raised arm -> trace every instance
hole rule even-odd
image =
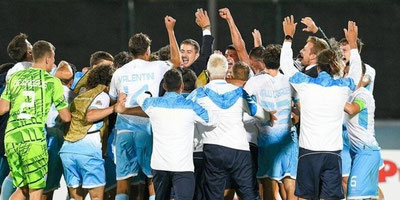
[[[258,31],[260,30],[254,29],[252,33],[254,42],[254,46],[255,48],[261,46],[262,46],[262,40],[261,33]]]
[[[181,58],[179,48],[174,32],[174,28],[176,21],[175,19],[169,16],[167,16],[164,18],[166,29],[167,29],[170,46],[171,57],[170,61],[172,62],[173,66],[173,68],[177,68],[180,66],[181,62]]]
[[[290,17],[286,17],[283,22],[283,30],[285,35],[285,39],[281,50],[280,63],[280,67],[285,75],[289,76],[289,77],[293,76],[296,72],[298,72],[297,68],[294,66],[293,55],[293,51],[291,47],[293,38],[294,36],[297,23],[294,22],[294,18],[292,14]]]
[[[209,17],[206,11],[200,8],[196,10],[195,17],[195,21],[198,26],[202,29],[202,34],[203,34],[199,57],[197,58],[191,66],[191,69],[195,72],[197,76],[201,74],[206,68],[207,64],[209,58],[212,53],[212,47],[214,39],[212,35],[211,34],[211,25]]]
[[[302,23],[307,27],[302,29],[305,32],[310,32],[317,36],[318,37],[323,39],[327,42],[330,47],[331,48],[332,48],[329,42],[329,41],[328,37],[327,37],[322,29],[316,25],[314,21],[313,21],[311,17],[306,17],[301,19],[301,23]]]
[[[349,20],[348,25],[348,29],[344,29],[345,36],[349,44],[351,50],[350,53],[350,66],[349,72],[347,77],[353,79],[355,85],[357,85],[359,82],[361,78],[362,72],[362,65],[361,58],[358,52],[357,46],[358,28],[355,22]]]
[[[245,42],[244,42],[240,33],[228,8],[221,8],[223,9],[219,9],[219,14],[221,18],[226,20],[228,24],[230,30],[232,42],[238,54],[239,60],[245,62],[250,65],[251,63],[245,46]]]

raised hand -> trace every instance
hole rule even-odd
[[[212,28],[210,26],[210,20],[208,16],[207,11],[204,10],[200,8],[199,10],[198,8],[195,14],[196,19],[195,20],[197,25],[203,29],[208,29]]]
[[[303,23],[306,27],[307,28],[303,28],[302,31],[309,32],[311,32],[315,34],[318,30],[318,28],[315,23],[312,19],[313,18],[307,17],[301,19],[301,23]]]
[[[232,18],[232,16],[228,8],[221,8],[223,9],[219,9],[219,14],[221,18],[227,20],[231,20]]]
[[[259,31],[260,30],[254,29],[252,33],[254,41],[254,47],[258,47],[262,45],[262,40],[261,35]]]
[[[351,21],[348,21],[348,28],[346,29],[344,29],[344,33],[347,40],[349,44],[351,49],[356,49],[357,47],[358,29],[358,27],[355,22]]]
[[[289,18],[289,16],[284,18],[283,25],[283,30],[285,35],[288,35],[292,37],[294,36],[297,24],[297,23],[294,22],[294,18],[292,14]]]
[[[166,16],[164,19],[166,28],[170,31],[173,30],[175,25],[176,21],[173,17],[169,16]]]

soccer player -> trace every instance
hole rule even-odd
[[[79,72],[75,73],[74,77],[74,81],[71,87],[72,90],[73,88],[74,93],[78,95],[86,91],[86,88],[88,73],[86,73],[97,66],[105,64],[113,64],[114,60],[113,56],[109,53],[104,51],[97,51],[91,55],[90,60],[90,66],[91,67],[82,69],[82,72]],[[86,71],[83,70],[85,69]]]
[[[361,74],[361,60],[357,50],[356,42],[358,34],[358,29],[355,23],[351,21],[348,22],[348,29],[345,29],[345,35],[351,47],[350,70],[347,78],[334,79],[333,76],[336,76],[340,71],[342,63],[333,51],[328,49],[323,50],[317,55],[309,55],[313,52],[308,44],[302,51],[303,56],[302,62],[313,60],[317,61],[317,78],[301,73],[294,67],[293,63],[291,45],[297,24],[292,16],[285,18],[283,22],[283,28],[285,35],[285,40],[282,47],[280,63],[283,72],[290,77],[289,81],[297,92],[299,96],[301,107],[300,133],[299,144],[300,147],[297,173],[295,195],[302,199],[307,199],[312,198],[317,199],[321,198],[326,199],[340,199],[344,198],[343,189],[341,183],[341,165],[340,152],[343,147],[342,134],[343,109],[350,92],[355,89],[355,84],[360,80]]]
[[[32,60],[33,62],[32,53],[32,47],[31,43],[27,40],[28,36],[23,33],[19,33],[21,34],[16,35],[10,42],[7,47],[7,52],[10,58],[17,62],[8,72],[5,80],[9,80],[12,74],[19,71],[26,69],[32,66]]]
[[[267,123],[258,123],[259,130],[258,139],[258,167],[257,178],[262,182],[264,199],[274,199],[274,192],[273,185],[277,185],[281,181],[285,189],[287,199],[291,200],[296,199],[294,194],[295,186],[295,181],[297,169],[298,144],[296,132],[291,130],[292,126],[291,121],[291,108],[292,90],[289,81],[288,75],[283,75],[279,72],[281,45],[268,45],[263,54],[263,60],[266,67],[266,74],[257,75],[249,79],[244,88],[250,95],[254,96],[256,100],[264,109],[277,111],[277,119],[276,124],[272,127]]]
[[[59,154],[60,149],[63,143],[63,137],[66,133],[67,125],[59,122],[59,115],[56,109],[54,103],[49,111],[48,118],[46,124],[46,139],[49,158],[48,167],[48,176],[46,182],[46,186],[43,191],[42,200],[52,200],[54,191],[60,187],[60,181],[62,174],[62,163]],[[61,61],[59,64],[55,73],[55,77],[59,78],[63,86],[63,94],[69,106],[75,96],[70,87],[73,81],[74,74],[71,65],[65,61]]]
[[[210,74],[211,81],[205,86],[194,90],[188,97],[203,106],[207,111],[217,113],[219,117],[219,121],[217,127],[213,129],[201,127],[201,132],[203,136],[203,149],[205,157],[205,189],[206,199],[223,199],[226,178],[229,176],[238,184],[238,189],[243,195],[245,199],[255,199],[259,196],[256,189],[255,180],[252,174],[252,163],[249,149],[249,145],[243,123],[243,113],[245,112],[264,121],[270,120],[270,115],[255,103],[242,88],[227,83],[225,80],[228,68],[228,64],[226,58],[219,54],[213,54],[208,61],[207,68]]]
[[[71,199],[78,200],[83,199],[83,189],[88,189],[91,199],[99,200],[103,199],[104,187],[106,183],[104,165],[104,161],[102,157],[102,145],[101,141],[107,142],[104,131],[107,127],[107,116],[114,112],[114,105],[109,107],[110,99],[106,92],[114,71],[112,65],[100,65],[93,69],[89,72],[87,86],[89,90],[77,96],[71,105],[72,120],[68,131],[64,138],[65,140],[60,150],[60,155],[64,169],[64,174],[68,189]]]
[[[378,199],[378,174],[381,161],[380,148],[375,138],[374,123],[375,101],[371,92],[363,86],[363,80],[360,80],[355,91],[351,94],[349,103],[346,103],[345,110],[346,114],[346,122],[348,133],[350,140],[350,151],[352,162],[350,174],[348,182],[347,199]],[[363,66],[362,78],[365,75],[366,67]]]
[[[32,68],[15,73],[8,82],[5,90],[1,97],[0,104],[0,116],[10,110],[10,117],[7,125],[5,139],[5,146],[8,162],[10,166],[14,186],[18,188],[9,199],[24,199],[29,196],[30,200],[38,200],[41,196],[46,183],[48,157],[44,124],[46,122],[48,113],[52,104],[54,104],[59,113],[61,119],[66,122],[70,122],[71,116],[67,108],[67,103],[63,95],[63,89],[60,80],[52,76],[48,73],[52,70],[54,64],[55,48],[51,43],[44,41],[38,41],[33,45],[32,54],[34,62]]]
[[[129,41],[129,48],[134,58],[132,61],[118,69],[114,74],[111,82],[109,95],[114,102],[117,98],[119,93],[123,93],[127,94],[126,107],[137,107],[137,96],[145,91],[149,91],[155,96],[159,94],[159,86],[165,72],[171,68],[180,66],[180,56],[178,47],[173,30],[176,20],[167,15],[164,19],[169,38],[171,51],[171,61],[155,61],[151,62],[147,61],[151,53],[150,48],[151,41],[148,36],[142,33],[136,34],[131,37]],[[152,139],[149,119],[142,117],[123,114],[118,114],[116,125],[117,132],[116,141],[116,163],[117,191],[116,200],[123,200],[128,199],[130,180],[131,177],[137,176],[140,170],[144,172],[148,178],[152,177],[150,163],[150,159],[152,147]],[[154,195],[154,191],[150,191],[151,195]]]
[[[7,124],[9,113],[5,113],[5,114],[0,116],[0,187],[2,187],[3,182],[7,177],[9,173],[9,167],[7,162],[7,158],[5,157],[4,140],[5,131]],[[6,75],[9,69],[10,69],[15,65],[12,63],[8,63],[0,65],[0,95],[2,94],[5,88],[6,82]],[[0,193],[1,195],[2,191],[0,188]],[[12,188],[12,184],[11,182],[11,186]]]
[[[374,85],[375,75],[376,73],[374,68],[373,68],[369,65],[364,63],[366,68],[366,71],[361,83],[363,87],[365,87],[373,94]],[[339,42],[344,55],[344,60],[348,66],[350,54],[350,48],[348,42],[345,38],[342,38]],[[359,38],[357,41],[357,48],[360,54],[361,54],[361,51],[364,44]]]

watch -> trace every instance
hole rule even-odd
[[[293,37],[290,35],[285,35],[285,40],[293,40]]]

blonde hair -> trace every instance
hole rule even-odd
[[[225,78],[226,74],[228,70],[228,63],[226,59],[223,55],[214,53],[214,54],[211,55],[207,64],[207,70],[209,71],[211,79],[212,78]]]

